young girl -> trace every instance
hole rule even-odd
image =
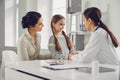
[[[71,60],[72,55],[77,54],[77,52],[75,52],[75,50],[71,40],[70,39],[65,33],[63,30],[64,28],[65,22],[65,18],[63,16],[59,15],[54,15],[52,18],[51,23],[51,27],[53,35],[53,36],[50,37],[48,47],[49,47],[49,51],[51,52],[53,60],[54,59],[66,59]]]

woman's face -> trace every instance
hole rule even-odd
[[[36,23],[34,27],[31,27],[33,28],[35,32],[40,32],[42,29],[44,25],[43,26],[43,21],[42,16],[41,19],[40,17],[37,23],[37,25]]]
[[[92,19],[88,18],[88,20],[84,15],[83,17],[83,23],[87,31],[90,31],[91,30],[90,23],[91,23],[90,20]]]
[[[65,21],[64,19],[61,19],[57,22],[52,24],[55,31],[55,32],[59,33],[60,32],[64,29]]]

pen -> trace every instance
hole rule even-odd
[[[50,64],[51,66],[58,65],[64,65],[62,64]]]

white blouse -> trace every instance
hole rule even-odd
[[[36,33],[37,36],[36,39],[37,37],[36,41],[36,45],[32,42],[32,38],[28,31],[26,31],[26,32],[22,34],[22,35],[19,39],[18,43],[17,48],[18,57],[20,61],[22,60],[23,61],[28,60],[43,59],[47,59],[51,58],[51,55],[49,54],[41,55],[40,52],[40,48],[41,50],[40,45],[41,41],[41,37],[39,33]]]

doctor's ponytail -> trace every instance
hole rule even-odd
[[[101,21],[100,20],[100,25],[99,26],[105,30],[106,30],[109,35],[110,35],[112,42],[115,47],[118,47],[119,45],[119,43],[116,38],[107,26]]]

